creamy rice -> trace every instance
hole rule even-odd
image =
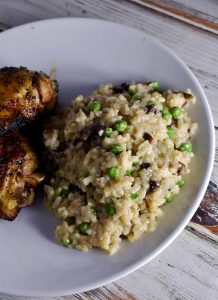
[[[51,118],[44,131],[44,140],[47,150],[47,155],[50,162],[56,169],[49,184],[45,186],[45,202],[48,208],[61,220],[55,231],[56,240],[65,246],[85,250],[95,247],[101,248],[112,254],[118,249],[123,238],[132,241],[140,238],[144,233],[154,231],[157,219],[162,212],[160,207],[174,200],[183,184],[183,175],[189,173],[189,163],[194,154],[190,140],[197,127],[196,123],[192,123],[186,111],[187,107],[195,102],[195,97],[190,90],[183,92],[175,92],[169,91],[159,92],[159,86],[156,82],[148,84],[138,84],[114,86],[110,84],[101,85],[90,97],[79,96],[75,98],[70,109],[62,111],[58,115]]]

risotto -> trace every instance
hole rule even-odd
[[[173,201],[185,182],[183,176],[190,172],[189,167],[190,160],[194,156],[190,139],[196,130],[198,124],[192,122],[188,115],[186,110],[189,105],[195,103],[195,97],[189,89],[184,92],[160,91],[160,86],[158,82],[143,84],[123,84],[116,86],[109,84],[102,85],[88,97],[79,96],[74,99],[70,108],[61,111],[50,119],[43,133],[48,165],[53,167],[52,177],[49,184],[45,186],[45,202],[47,206],[58,218],[60,222],[55,231],[55,236],[58,242],[67,247],[87,250],[93,247],[98,247],[112,254],[119,249],[122,239],[133,241],[141,237],[144,233],[154,231],[158,217],[162,214],[161,207]]]

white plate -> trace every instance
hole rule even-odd
[[[35,296],[53,296],[66,295],[95,288],[117,279],[137,269],[152,259],[171,243],[186,225],[197,208],[205,192],[211,174],[214,152],[214,135],[211,114],[205,95],[196,78],[180,59],[167,48],[144,34],[123,26],[103,21],[84,19],[72,19],[68,18],[42,21],[18,27],[0,34],[0,67],[7,66],[25,66],[34,70],[40,70],[49,73],[53,67],[57,67],[57,76],[60,86],[60,102],[69,104],[71,98],[81,93],[90,93],[99,83],[108,82],[118,83],[130,80],[143,81],[157,80],[161,82],[162,87],[177,90],[191,88],[198,98],[198,102],[190,112],[193,119],[199,123],[199,132],[193,140],[195,156],[191,164],[192,172],[186,179],[186,184],[181,193],[174,202],[164,208],[164,215],[160,219],[156,231],[146,235],[135,243],[123,242],[121,249],[114,256],[109,256],[102,251],[94,250],[86,253],[61,247],[55,241],[53,236],[56,220],[42,205],[40,201],[29,208],[23,209],[14,222],[0,221],[0,235],[1,239],[0,256],[0,292],[18,295]]]

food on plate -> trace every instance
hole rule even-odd
[[[52,117],[44,131],[44,143],[50,155],[50,164],[55,167],[50,183],[45,186],[45,202],[49,209],[61,220],[55,231],[57,241],[66,247],[87,250],[93,247],[99,247],[112,254],[117,251],[123,238],[133,241],[139,238],[145,233],[155,230],[157,219],[162,213],[161,206],[172,201],[185,183],[184,175],[190,172],[189,164],[194,154],[191,139],[197,128],[197,124],[192,122],[186,109],[191,104],[195,103],[196,99],[190,89],[184,92],[160,91],[160,84],[156,82],[144,84],[123,84],[116,86],[109,84],[102,85],[88,97],[80,96],[75,98],[69,111],[63,115]]]
[[[53,109],[57,101],[57,85],[55,81],[50,80],[46,73],[30,71],[23,67],[18,68],[14,67],[7,67],[0,69],[0,136],[12,130],[18,129],[30,121],[34,120],[38,115]]]
[[[40,125],[36,131],[33,123],[31,123],[31,136],[27,136],[27,133],[17,131],[17,129],[22,129],[28,123],[35,120],[38,116],[52,110],[57,102],[57,85],[56,81],[50,80],[46,73],[30,71],[23,67],[18,68],[12,67],[0,68],[0,188],[0,217],[9,220],[14,220],[21,208],[29,205],[33,202],[34,196],[34,188],[44,179],[44,175],[38,172],[39,164],[35,150],[30,142],[34,138],[35,142],[40,135]]]
[[[34,197],[34,188],[45,178],[42,174],[37,172],[38,166],[38,160],[36,154],[31,147],[27,138],[22,133],[16,132],[11,133],[0,137],[0,217],[9,220],[14,220],[21,208],[32,204]]]

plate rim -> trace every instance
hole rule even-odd
[[[202,100],[208,120],[208,125],[210,129],[210,145],[207,156],[208,162],[202,182],[203,183],[198,192],[189,210],[165,240],[161,242],[155,250],[144,258],[122,269],[121,271],[109,276],[105,279],[99,280],[96,282],[87,284],[76,288],[60,289],[56,290],[52,289],[41,292],[37,290],[25,290],[16,289],[14,292],[0,287],[0,293],[8,294],[16,296],[41,297],[50,297],[65,296],[83,292],[101,287],[130,274],[149,262],[167,248],[178,236],[189,222],[196,211],[205,193],[210,180],[211,175],[213,168],[215,152],[215,134],[213,118],[209,104],[205,93],[199,82],[193,73],[186,64],[176,53],[163,43],[139,29],[111,21],[93,18],[67,17],[63,17],[59,18],[53,18],[35,21],[20,25],[6,30],[0,33],[0,40],[2,35],[5,35],[9,32],[25,29],[40,24],[54,23],[61,22],[75,22],[77,21],[87,23],[91,22],[96,23],[107,24],[124,28],[134,32],[141,33],[141,35],[147,38],[153,43],[166,50],[180,64],[191,77],[195,83]]]

